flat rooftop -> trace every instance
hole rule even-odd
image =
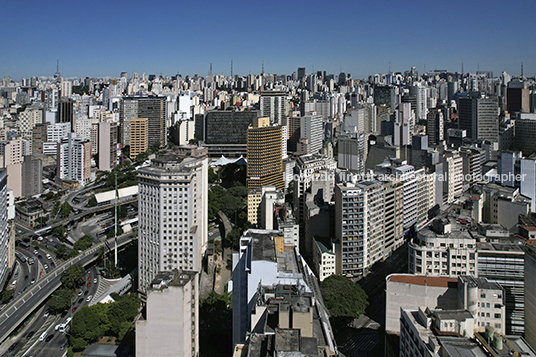
[[[436,277],[421,275],[399,274],[392,274],[385,279],[389,282],[393,282],[415,285],[427,286],[442,287],[448,288],[449,284],[457,284],[458,280],[457,278],[445,277]]]

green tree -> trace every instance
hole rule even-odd
[[[60,208],[60,202],[58,201],[56,201],[53,208],[52,213],[55,216],[58,212]]]
[[[73,289],[77,288],[84,282],[85,272],[82,266],[77,264],[68,268],[63,272],[61,280],[63,286],[68,289]]]
[[[66,231],[66,230],[65,226],[58,226],[52,230],[52,233],[58,237],[60,239],[64,238]]]
[[[199,334],[200,356],[227,356],[232,346],[231,332],[232,330],[232,296],[226,292],[223,296],[212,291],[206,299],[201,298],[199,306]]]
[[[66,247],[62,244],[56,247],[55,253],[58,258],[63,259],[65,258],[66,251]]]
[[[221,200],[223,192],[223,190],[220,186],[216,186],[214,187],[208,191],[208,218],[210,219],[214,217],[221,208]]]
[[[110,326],[107,315],[108,304],[98,304],[91,306],[84,306],[74,315],[71,324],[71,336],[75,338],[81,338],[88,343],[93,342],[102,337],[109,330]]]
[[[87,235],[85,235],[81,238],[74,244],[73,249],[77,251],[80,250],[84,251],[85,250],[90,247],[93,243],[93,238]]]
[[[72,291],[68,289],[57,289],[47,303],[48,309],[56,313],[61,313],[67,310],[71,306],[72,300],[71,300],[73,295]]]
[[[69,204],[68,202],[64,202],[61,206],[60,211],[60,216],[63,218],[68,217],[72,210],[72,208]]]
[[[87,205],[89,208],[97,206],[97,204],[96,200],[94,196],[93,196],[88,200],[88,204]]]
[[[72,349],[74,352],[78,352],[82,351],[86,348],[87,344],[87,343],[83,338],[79,337],[72,337],[70,340],[70,342]]]
[[[2,292],[1,300],[2,304],[4,304],[8,302],[12,297],[15,291],[13,290],[6,290]]]
[[[344,276],[340,275],[331,275],[320,283],[320,287],[324,302],[326,307],[330,313],[330,317],[333,318],[353,319],[363,314],[368,304],[368,298],[366,294],[360,286]]]
[[[236,197],[226,192],[226,193],[222,198],[221,210],[226,214],[229,219],[234,221],[236,224],[236,218],[235,216],[241,208],[242,208],[243,204],[242,200],[238,197]]]
[[[126,322],[130,324],[136,316],[138,312],[138,309],[140,304],[140,300],[137,295],[133,294],[129,294],[131,295],[119,296],[115,295],[114,299],[117,300],[109,306],[107,313],[110,324],[110,332],[114,335],[118,337],[121,332],[123,323]],[[125,333],[129,330],[128,330],[123,332]]]

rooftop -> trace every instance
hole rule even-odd
[[[445,277],[436,277],[421,275],[399,274],[392,274],[386,277],[386,281],[406,284],[426,286],[440,287],[444,287],[446,288],[453,284],[457,284],[458,280],[457,278]]]

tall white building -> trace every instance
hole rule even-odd
[[[80,186],[83,186],[88,183],[91,177],[91,144],[88,139],[75,137],[75,134],[71,134],[67,139],[62,139],[57,145],[57,168],[56,175],[62,180],[77,181]]]
[[[323,132],[322,117],[313,111],[306,114],[300,118],[300,137],[308,139],[310,147],[310,152],[307,153],[315,154],[319,153],[322,147],[323,141]]]
[[[384,250],[384,190],[382,182],[375,181],[362,181],[356,184],[348,183],[335,185],[335,237],[336,241],[335,250],[337,260],[336,273],[352,277],[367,275],[369,267],[383,258]]]
[[[339,136],[338,147],[338,161],[337,159],[338,168],[342,168],[347,169],[355,173],[362,175],[365,173],[365,164],[367,156],[367,135],[363,132],[355,132],[351,133],[345,134]]]
[[[197,357],[199,353],[199,278],[197,272],[183,272],[175,270],[158,273],[147,291],[146,315],[136,321],[136,356],[142,357],[151,356],[186,356]]]
[[[0,284],[4,284],[8,274],[9,248],[9,240],[8,217],[8,210],[7,173],[6,169],[0,169]]]
[[[71,125],[70,121],[65,123],[58,123],[52,124],[47,126],[47,141],[50,142],[59,142],[63,139],[68,138],[71,131]]]
[[[270,123],[274,123],[280,125],[282,124],[282,120],[285,113],[286,93],[277,91],[265,91],[261,92],[260,101],[260,117],[270,117]]]
[[[139,270],[139,290],[144,291],[159,271],[167,271],[175,269],[186,271],[199,271],[201,267],[201,257],[206,249],[207,239],[207,213],[208,161],[206,148],[187,147],[192,153],[188,155],[185,150],[154,159],[151,166],[142,168],[138,172],[139,194],[139,246],[138,250]]]

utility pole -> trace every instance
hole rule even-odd
[[[115,265],[117,268],[118,261],[118,257],[117,248],[118,250],[117,243],[117,206],[118,200],[117,181],[117,172],[115,172],[115,191],[116,195],[115,206],[115,223],[114,227],[115,229],[115,249],[114,251]]]

